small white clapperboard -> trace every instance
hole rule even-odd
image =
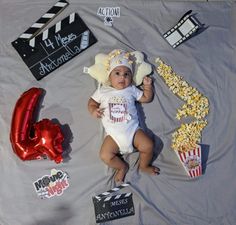
[[[130,193],[114,194],[114,193],[130,185],[129,183],[125,183],[121,185],[105,192],[101,194],[97,195],[92,198],[94,206],[96,223],[99,223],[112,220],[118,219],[129,216],[134,215],[135,213],[132,197],[132,193]]]
[[[200,23],[193,14],[191,16],[192,10],[189,10],[188,12],[184,14],[184,15],[179,21],[176,25],[163,34],[163,36],[172,47],[175,48],[182,43],[188,39],[194,36],[199,29],[203,27],[203,24]]]
[[[60,0],[51,8],[38,20],[29,28],[14,41],[12,42],[12,46],[14,47],[37,80],[41,79],[53,71],[73,58],[92,45],[98,41],[77,13],[71,13],[71,14],[48,29],[39,34],[38,33],[67,6],[70,4],[64,0]]]

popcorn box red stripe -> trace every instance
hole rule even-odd
[[[202,175],[202,169],[201,162],[202,164],[201,153],[201,146],[199,145],[197,145],[195,149],[190,150],[186,152],[183,152],[175,151],[185,170],[190,177],[197,177],[201,175]]]

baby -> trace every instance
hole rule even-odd
[[[114,50],[109,54],[108,71],[107,69],[109,85],[104,85],[98,88],[88,101],[88,109],[92,116],[96,118],[101,118],[106,134],[100,152],[101,159],[110,167],[116,169],[115,178],[115,182],[122,182],[128,169],[128,164],[119,157],[119,153],[124,154],[133,152],[134,147],[140,152],[139,167],[140,170],[149,174],[159,174],[159,168],[151,165],[151,162],[153,154],[153,142],[145,132],[139,127],[139,123],[137,111],[135,103],[137,101],[141,103],[147,103],[151,101],[153,97],[152,83],[152,79],[146,75],[143,80],[143,90],[138,89],[135,85],[132,84],[133,74],[133,65],[135,60],[129,53],[122,50]]]

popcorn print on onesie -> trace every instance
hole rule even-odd
[[[109,113],[111,122],[116,123],[127,122],[132,119],[131,118],[131,117],[127,110],[127,102],[125,98],[120,96],[114,96],[110,98],[109,101],[108,106],[109,104]]]

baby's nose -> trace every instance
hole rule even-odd
[[[125,73],[121,74],[120,73],[120,77],[123,79],[127,77]]]

